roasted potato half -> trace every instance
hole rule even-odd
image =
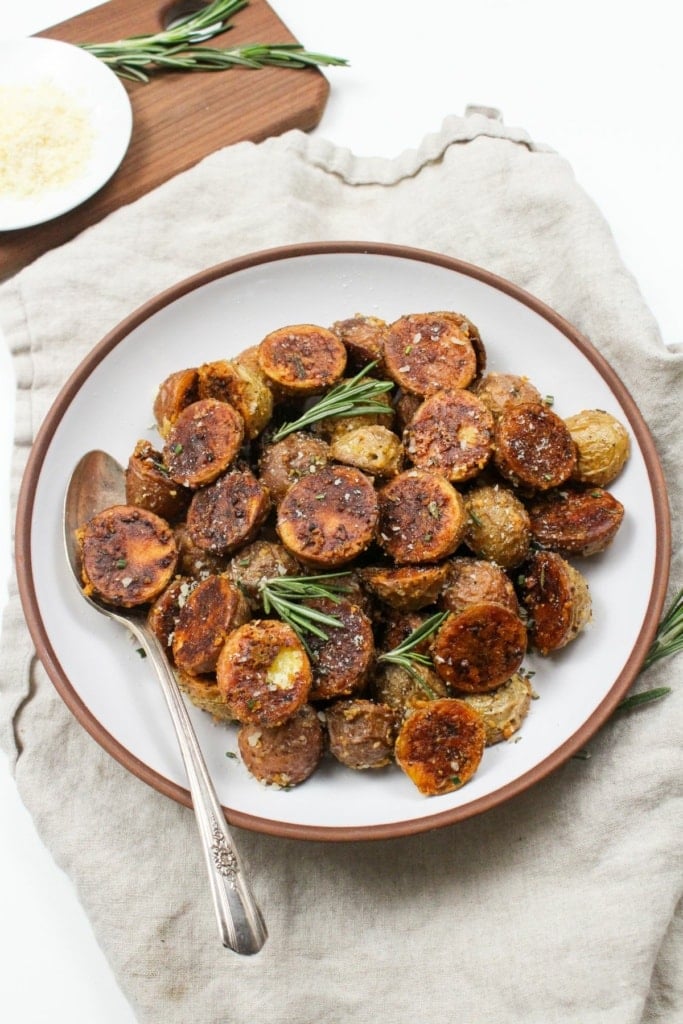
[[[154,415],[159,432],[163,438],[167,437],[170,430],[180,414],[186,407],[199,399],[198,380],[197,369],[193,367],[171,373],[162,383],[159,388],[153,404]]]
[[[402,717],[421,706],[427,701],[449,696],[448,688],[438,675],[427,666],[416,663],[410,673],[400,665],[392,663],[383,663],[376,670],[370,685],[370,693],[373,699],[390,707]]]
[[[466,528],[464,532],[464,542],[477,557],[493,561],[504,569],[511,569],[522,563],[528,555],[531,539],[530,519],[526,508],[509,487],[494,484],[475,486],[465,495]]]
[[[359,576],[368,590],[378,599],[393,608],[405,611],[410,611],[423,608],[436,602],[447,579],[448,567],[446,563],[435,565],[410,565],[390,567],[372,566],[359,569]]]
[[[527,377],[511,373],[489,372],[482,377],[472,386],[472,390],[490,410],[495,420],[499,417],[505,408],[511,405],[526,403],[541,403],[543,399],[541,394]]]
[[[302,432],[294,432],[280,441],[264,446],[259,461],[259,476],[262,482],[268,489],[274,502],[278,505],[292,485],[301,479],[317,473],[331,461],[331,454],[329,446],[322,438]]]
[[[192,675],[176,667],[175,674],[180,688],[194,705],[211,715],[216,722],[234,722],[234,717],[224,697],[218,687],[215,675],[210,674],[202,676]]]
[[[400,438],[385,426],[371,424],[340,433],[333,437],[330,443],[332,459],[337,462],[355,467],[368,474],[382,478],[393,477],[402,470],[404,451]]]
[[[388,329],[386,321],[376,317],[357,314],[353,317],[337,321],[331,325],[331,329],[342,341],[347,349],[349,366],[353,369],[359,371],[369,363],[376,362],[381,369],[383,358],[384,342]]]
[[[444,388],[465,388],[473,381],[477,373],[478,357],[468,329],[449,313],[434,312],[421,314],[411,314],[400,318],[390,325],[384,344],[384,364],[387,375],[405,391],[425,397]]]
[[[227,635],[250,619],[249,606],[243,594],[226,576],[209,576],[190,591],[180,609],[174,630],[171,648],[174,662],[180,668],[192,675],[201,675],[214,672],[220,652]]]
[[[470,391],[459,389],[432,393],[418,408],[404,434],[404,441],[408,458],[418,468],[439,473],[452,482],[467,481],[478,475],[488,463],[492,453],[494,420],[487,407]]]
[[[307,647],[313,672],[313,681],[309,698],[311,702],[358,694],[364,690],[374,660],[375,650],[372,623],[356,604],[344,597],[336,601],[326,598],[320,598],[307,602],[308,607],[338,620],[339,627],[322,627],[327,639],[312,634],[307,637]]]
[[[626,427],[615,417],[604,410],[582,410],[564,421],[577,448],[577,463],[571,478],[582,483],[605,487],[615,480],[628,460],[630,453],[630,438]]]
[[[259,586],[264,580],[286,576],[294,576],[300,574],[301,568],[297,562],[281,544],[264,539],[258,539],[240,550],[230,561],[226,570],[227,574],[244,595],[253,611],[262,609]]]
[[[624,507],[611,493],[599,487],[567,486],[538,497],[528,504],[530,527],[534,540],[543,547],[556,551],[566,556],[577,555],[586,557],[603,551],[611,544],[623,521]]]
[[[405,471],[383,486],[378,493],[379,509],[378,543],[395,562],[401,564],[415,564],[439,562],[454,553],[465,535],[467,520],[464,499],[445,478],[436,473],[417,469]]]
[[[574,471],[577,459],[576,447],[569,431],[563,420],[544,403],[533,402],[510,405],[504,408],[496,422],[494,444],[494,461],[501,474],[514,485],[539,491],[546,491],[567,481]]]
[[[186,511],[192,492],[170,478],[169,470],[164,463],[162,454],[147,440],[139,440],[129,458],[125,473],[126,503],[147,509],[168,521],[177,520]]]
[[[395,745],[395,758],[398,765],[408,776],[422,794],[429,796],[447,793],[460,788],[474,775],[481,761],[485,745],[485,725],[480,715],[461,700],[443,697],[415,709],[404,721],[398,733]]]
[[[239,729],[237,739],[242,760],[250,773],[262,783],[283,788],[289,788],[301,784],[314,772],[322,757],[324,749],[324,730],[318,715],[310,705],[305,705],[283,724],[272,726],[244,724]]]
[[[340,381],[346,368],[347,356],[346,348],[338,336],[331,331],[313,324],[300,324],[279,328],[269,334],[260,342],[258,356],[260,369],[283,396],[304,397],[321,393]]]
[[[520,667],[527,648],[527,630],[520,618],[503,605],[482,602],[446,619],[437,632],[432,644],[432,658],[436,672],[452,689],[462,693],[482,693],[495,689],[510,678]]]
[[[532,556],[520,577],[520,590],[522,603],[529,616],[529,631],[532,644],[541,655],[547,655],[564,647],[573,640],[591,619],[592,605],[588,584],[580,572],[557,553],[548,551],[539,551]]]
[[[463,695],[462,700],[482,717],[486,732],[486,747],[509,739],[520,729],[529,711],[533,692],[529,680],[516,672],[505,684],[488,693]]]
[[[447,582],[441,594],[440,603],[443,608],[457,614],[473,604],[486,603],[502,604],[516,614],[520,611],[513,582],[501,567],[488,560],[461,556],[453,558],[450,562]]]
[[[241,416],[230,404],[212,399],[202,399],[185,408],[177,418],[168,433],[163,452],[163,458],[171,479],[184,486],[195,489],[213,482],[232,464],[239,452],[244,439],[244,422]]]
[[[330,752],[342,764],[356,770],[378,769],[386,766],[392,762],[396,730],[396,714],[390,707],[364,699],[351,699],[334,702],[325,712]]]
[[[187,517],[187,528],[191,539],[200,548],[216,555],[230,555],[254,539],[270,510],[270,498],[267,490],[249,469],[235,468],[222,476],[214,483],[197,491],[190,504]]]
[[[230,403],[238,412],[243,420],[246,438],[252,440],[262,432],[269,422],[273,413],[273,395],[261,374],[253,372],[245,363],[229,360],[218,360],[202,364],[198,369],[198,381],[199,395],[201,399],[209,398]]]

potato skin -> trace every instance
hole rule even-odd
[[[216,555],[230,555],[252,540],[270,512],[270,499],[267,491],[249,469],[233,469],[209,486],[197,491],[191,501],[187,518],[187,527],[191,540],[200,548]]]
[[[197,546],[189,535],[186,523],[178,523],[173,530],[179,554],[177,572],[196,581],[205,578],[209,575],[222,573],[227,569],[228,561],[226,557],[217,554],[213,554]]]
[[[328,389],[342,378],[347,363],[347,353],[343,342],[331,331],[313,324],[299,324],[279,328],[269,334],[261,341],[258,351],[259,367],[283,395],[303,397],[320,393]]]
[[[198,400],[199,396],[197,369],[193,367],[171,373],[161,384],[154,401],[153,410],[159,432],[163,438],[167,437],[171,428],[184,408]]]
[[[375,654],[374,640],[371,622],[356,604],[344,598],[336,602],[326,598],[320,598],[307,602],[307,606],[339,620],[340,628],[322,627],[328,638],[324,640],[312,634],[306,639],[313,672],[313,682],[309,698],[312,702],[360,693],[364,689]]]
[[[285,623],[278,620],[263,620],[255,619],[238,628],[227,637],[219,656],[216,673],[218,687],[228,706],[233,717],[239,722],[270,726],[279,725],[288,720],[307,702],[312,683],[311,665],[303,645],[293,630]]]
[[[545,491],[562,484],[569,479],[576,466],[576,447],[569,431],[564,422],[545,403],[521,403],[505,407],[496,422],[494,441],[494,461],[500,473],[514,485],[539,491]]]
[[[369,591],[377,598],[393,608],[405,611],[417,610],[436,602],[446,581],[449,567],[443,563],[438,565],[401,566],[391,567],[371,566],[359,569],[359,576]]]
[[[185,408],[180,414],[169,431],[163,451],[164,462],[168,468],[170,477],[178,483],[194,489],[212,483],[228,468],[238,455],[244,439],[244,420],[230,404],[212,399],[202,399]]]
[[[510,609],[513,613],[518,614],[519,606],[514,586],[511,579],[501,567],[488,560],[461,556],[450,560],[448,578],[440,599],[440,605],[445,609],[457,614],[472,605],[484,602],[500,604]]]
[[[478,475],[490,460],[493,449],[493,418],[489,410],[473,393],[460,389],[434,392],[421,404],[404,433],[404,442],[408,458],[417,467],[439,473],[452,482],[467,481]]]
[[[423,795],[430,796],[451,792],[463,786],[475,773],[481,761],[485,744],[485,727],[481,716],[460,699],[442,698],[419,707],[404,720],[397,737],[395,747],[396,762]]]
[[[393,710],[387,706],[364,699],[351,699],[335,702],[325,712],[330,752],[338,761],[348,767],[357,770],[378,769],[391,764],[396,732],[396,716]]]
[[[310,705],[304,705],[298,712],[280,725],[270,726],[243,724],[238,731],[238,745],[243,762],[250,773],[262,783],[283,788],[289,788],[302,783],[314,772],[322,757],[324,749],[324,730],[317,713]]]
[[[401,441],[397,435],[387,428],[378,424],[371,424],[340,433],[333,437],[330,444],[332,459],[340,463],[353,466],[370,475],[385,478],[394,476],[399,473],[403,465],[404,451]]]
[[[485,744],[489,746],[510,739],[521,727],[529,711],[532,695],[532,687],[528,680],[518,673],[499,687],[488,693],[463,695],[462,700],[481,715],[486,731]]]
[[[477,355],[468,330],[448,313],[434,312],[421,314],[410,314],[400,318],[390,325],[384,344],[384,363],[387,374],[405,391],[425,397],[444,388],[465,388],[473,381],[477,372]]]
[[[210,398],[229,403],[238,411],[243,420],[246,439],[252,440],[260,434],[270,421],[273,411],[273,396],[262,375],[253,371],[246,364],[231,360],[219,360],[203,364],[198,369],[198,385],[200,398]]]
[[[524,403],[541,403],[543,399],[539,391],[526,377],[510,373],[490,372],[481,377],[472,387],[472,391],[484,402],[496,420],[507,406]]]
[[[297,562],[281,544],[263,539],[258,539],[240,550],[230,561],[226,571],[228,576],[239,588],[254,612],[262,608],[259,589],[259,584],[265,579],[299,575],[301,570]]]
[[[170,522],[182,516],[188,506],[191,496],[190,491],[171,479],[161,453],[155,449],[149,441],[139,440],[129,458],[125,473],[126,503],[146,509]]]
[[[534,540],[542,546],[566,556],[576,555],[586,557],[602,552],[611,544],[622,523],[624,515],[624,506],[606,490],[596,487],[568,486],[538,497],[528,504],[530,527]]]
[[[421,706],[427,701],[449,696],[448,688],[438,675],[425,665],[415,664],[412,675],[399,665],[391,663],[383,663],[376,670],[370,685],[370,693],[373,700],[391,707],[402,718],[416,708]]]
[[[172,642],[173,660],[177,666],[192,675],[200,675],[215,672],[220,651],[228,634],[250,619],[250,610],[247,601],[238,588],[226,576],[210,576],[191,590],[179,611]]]
[[[178,553],[172,529],[167,522],[153,513],[135,506],[118,505],[102,511],[77,530],[77,539],[81,554],[84,593],[112,605],[129,608],[150,603],[167,587],[174,575]]]
[[[529,515],[525,507],[510,488],[495,484],[475,486],[463,497],[467,519],[464,540],[466,544],[478,557],[490,560],[505,569],[511,569],[521,564],[528,556],[531,539],[531,529]]]
[[[226,700],[220,692],[214,675],[210,674],[202,676],[191,675],[176,666],[174,673],[181,689],[192,703],[203,711],[211,715],[215,722],[233,722],[234,718]]]
[[[268,489],[274,502],[278,505],[292,485],[303,478],[316,473],[331,461],[331,453],[328,443],[321,438],[301,432],[294,432],[277,443],[265,445],[259,459],[259,476],[262,482]]]
[[[359,470],[349,466],[330,465],[311,476],[303,478],[291,487],[279,505],[277,517],[277,532],[284,546],[303,564],[318,568],[336,568],[349,562],[363,552],[375,537],[378,518],[378,506],[376,494],[370,482]]]
[[[457,615],[450,615],[438,630],[432,644],[432,657],[436,672],[452,689],[464,693],[479,693],[491,691],[509,679],[520,667],[527,648],[527,631],[520,618],[502,605],[482,602],[467,608]]]
[[[575,638],[591,618],[591,600],[588,584],[580,573],[556,552],[540,551],[533,555],[520,578],[521,600],[530,617],[530,638],[533,645],[540,654],[547,655],[564,647]]]
[[[567,426],[577,449],[577,464],[571,478],[582,483],[605,487],[614,481],[621,472],[630,455],[630,438],[625,426],[615,417],[603,410],[584,410],[564,420]]]
[[[332,324],[330,329],[341,339],[347,349],[349,366],[353,369],[359,371],[369,363],[376,362],[382,368],[384,343],[388,328],[386,321],[376,317],[357,314],[353,317],[341,320]]]
[[[155,600],[148,610],[147,622],[161,644],[170,653],[176,624],[181,609],[190,593],[197,585],[197,581],[186,576],[176,576]]]
[[[378,543],[395,562],[401,564],[414,564],[438,562],[454,553],[464,536],[467,522],[463,498],[446,479],[438,474],[416,469],[402,472],[378,491],[379,511]]]

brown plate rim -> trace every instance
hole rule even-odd
[[[503,803],[542,780],[583,747],[611,715],[636,678],[657,629],[666,596],[671,552],[671,525],[665,480],[653,438],[634,400],[615,370],[584,335],[552,308],[522,288],[484,268],[430,250],[390,243],[351,241],[301,243],[264,249],[219,263],[182,280],[145,302],[106,334],[81,361],[57,395],[36,436],[22,479],[17,506],[15,552],[17,580],[25,617],[38,656],[56,690],[80,725],[124,768],[162,794],[191,808],[190,791],[157,773],[116,740],[84,704],[67,677],[52,646],[40,614],[31,565],[32,515],[38,481],[52,437],[73,399],[99,362],[140,324],[182,296],[217,279],[259,265],[286,259],[343,253],[388,256],[433,264],[478,280],[516,299],[558,329],[595,367],[623,407],[643,455],[653,497],[656,532],[652,584],[646,614],[627,661],[602,702],[571,737],[530,770],[508,784],[469,803],[417,819],[374,825],[330,827],[281,822],[224,808],[228,820],[236,826],[284,838],[324,841],[380,840],[411,835],[457,823]]]

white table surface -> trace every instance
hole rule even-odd
[[[578,179],[609,220],[626,266],[635,276],[668,344],[683,342],[683,315],[679,298],[679,240],[683,235],[683,136],[680,119],[683,74],[671,0],[651,0],[646,4],[623,0],[578,0],[559,9],[543,0],[478,0],[468,5],[429,0],[411,6],[389,0],[349,0],[334,9],[318,0],[274,0],[273,6],[300,41],[310,48],[346,56],[352,66],[325,72],[333,89],[316,134],[348,147],[358,155],[392,156],[418,145],[425,134],[438,130],[445,116],[463,113],[468,103],[499,107],[507,124],[521,125],[537,140],[553,146],[571,162]],[[135,1019],[96,942],[69,880],[56,868],[19,799],[7,764],[0,754],[0,946],[2,1018],[13,1024],[131,1024]],[[95,5],[87,0],[28,0],[4,7],[0,34],[14,39],[31,34]],[[0,348],[0,480],[7,481],[12,432],[13,378],[4,340]],[[10,528],[5,485],[0,503],[0,605],[4,604],[10,564]]]

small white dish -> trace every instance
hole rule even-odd
[[[68,180],[24,194],[0,190],[0,230],[15,230],[29,227],[48,221],[73,209],[97,192],[111,177],[119,166],[128,148],[132,130],[132,109],[125,88],[113,72],[99,60],[78,46],[50,39],[33,37],[19,40],[0,40],[0,117],[9,115],[8,109],[3,116],[2,98],[9,107],[8,88],[20,90],[45,86],[67,100],[87,121],[87,151],[77,173]]]

